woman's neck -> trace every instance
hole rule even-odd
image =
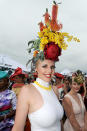
[[[74,92],[71,88],[70,94],[76,96],[77,94],[78,93]]]
[[[44,86],[49,87],[49,82],[47,82],[41,79],[42,78],[37,78],[36,81],[40,84]]]
[[[62,85],[61,81],[60,83],[57,83],[57,86],[61,86]]]

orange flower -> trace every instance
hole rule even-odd
[[[54,5],[52,7],[52,17],[50,25],[51,25],[51,30],[54,31],[60,31],[58,30],[62,29],[62,24],[58,24],[57,18],[58,10],[58,3],[57,5],[55,1],[54,0]]]
[[[36,50],[35,49],[33,56],[33,57],[37,57],[36,56],[39,52]]]
[[[38,25],[40,26],[40,31],[44,31],[43,30],[45,27],[43,23],[44,22],[40,22]]]
[[[56,24],[58,23],[54,20],[52,20],[51,23],[51,30],[54,31],[58,31],[62,28],[62,24]]]
[[[50,18],[49,20],[50,16],[48,12],[48,9],[46,9],[46,13],[43,15],[45,18],[45,23],[46,25],[50,25]]]
[[[54,0],[54,5],[52,7],[52,20],[53,20],[57,22],[57,18],[58,10],[58,6]]]

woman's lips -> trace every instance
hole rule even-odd
[[[44,75],[48,78],[51,78],[51,74],[46,74]]]

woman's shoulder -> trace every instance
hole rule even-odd
[[[21,95],[27,97],[29,97],[30,95],[30,98],[34,90],[34,88],[33,84],[26,84],[28,85],[24,85],[21,90],[19,94],[19,97]]]
[[[68,93],[64,96],[63,101],[65,103],[70,103],[71,105],[71,98],[70,100],[71,96],[70,93]]]
[[[71,94],[70,96],[70,93],[68,93],[63,97],[66,98],[70,98]]]
[[[77,94],[79,98],[79,99],[83,99],[80,93],[77,93]]]

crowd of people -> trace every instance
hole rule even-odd
[[[58,116],[61,122],[61,130],[64,131],[87,131],[87,76],[83,75],[81,79],[82,72],[78,70],[78,71],[72,74],[72,76],[65,76],[57,72],[53,74],[51,80],[50,78],[50,83],[52,87],[52,91],[50,91],[51,89],[49,85],[48,87],[48,78],[49,80],[48,73],[46,78],[45,78],[42,73],[43,72],[47,69],[41,69],[41,66],[39,69],[40,64],[42,64],[42,62],[38,63],[38,64],[36,72],[37,72],[37,76],[36,73],[33,73],[32,76],[23,72],[21,68],[18,67],[13,73],[9,75],[8,71],[0,71],[0,131],[12,131],[10,130],[16,131],[21,130],[27,131],[31,131],[31,123],[36,121],[39,125],[37,117],[39,117],[41,123],[43,123],[42,126],[47,126],[45,121],[41,121],[42,117],[46,117],[45,120],[48,118],[48,125],[51,119],[55,118],[54,117],[54,112],[55,114],[54,107],[55,107],[58,108],[58,112],[60,112],[60,116]],[[53,91],[54,91],[57,97],[58,98],[56,99],[52,98],[50,100],[50,96]],[[49,105],[52,110],[53,112],[48,111],[47,100],[51,104]],[[43,108],[47,108],[45,110],[47,114],[45,116]],[[17,110],[16,119],[15,117],[16,109],[18,109]],[[47,59],[45,63],[45,64],[49,63]],[[52,65],[45,65],[48,66],[54,66],[53,62]],[[57,100],[58,99],[59,100],[59,104],[57,105]],[[37,129],[36,125],[32,125],[36,127],[32,127]],[[42,90],[44,90],[45,94],[42,93]],[[36,118],[32,118],[34,114]],[[31,103],[31,107],[28,108],[28,107]],[[76,77],[75,73],[78,73]],[[52,117],[52,113],[53,114],[53,118],[49,118]],[[16,124],[14,125],[14,120]],[[13,124],[14,128],[12,130]],[[39,86],[41,86],[40,90]],[[49,96],[45,95],[49,94]],[[16,108],[16,104],[18,107]],[[49,129],[53,127],[49,127]],[[53,107],[50,105],[55,106]],[[57,123],[55,124],[58,124],[58,120]],[[78,74],[81,73],[81,75]],[[44,107],[43,105],[44,102]],[[40,110],[40,115],[39,113]]]
[[[60,32],[60,29],[62,29],[62,24],[59,24],[57,20],[58,5],[54,0],[54,3],[52,7],[52,14],[51,18],[50,16],[47,9],[46,8],[46,13],[44,14],[45,20],[45,24],[42,22],[39,23],[40,28],[40,32],[38,34],[38,38],[28,42],[29,49],[28,50],[29,54],[33,51],[33,57],[27,63],[31,62],[31,73],[24,73],[20,67],[18,67],[11,75],[9,72],[5,71],[0,71],[0,131],[87,131],[87,77],[85,77],[83,73],[79,70],[76,71],[72,73],[72,76],[65,76],[57,72],[55,72],[55,63],[60,60],[58,59],[61,55],[62,50],[67,48],[66,39],[68,42],[72,40],[79,42],[81,41],[77,38],[72,36],[65,32]]]

